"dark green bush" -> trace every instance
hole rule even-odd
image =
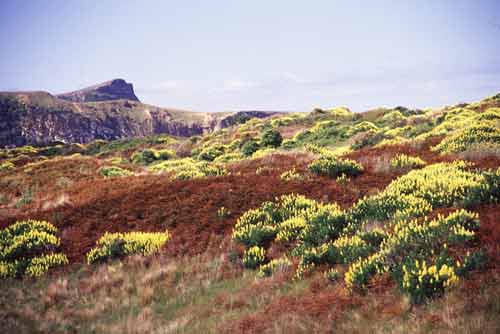
[[[259,149],[259,145],[254,139],[250,139],[244,143],[241,149],[242,153],[246,156],[250,156],[254,153]]]
[[[270,130],[265,131],[261,139],[261,145],[265,147],[274,147],[276,148],[280,146],[283,140],[283,139],[280,132],[276,130],[272,129],[268,129]]]

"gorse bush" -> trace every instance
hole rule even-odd
[[[263,277],[271,276],[276,273],[279,272],[285,272],[291,267],[292,263],[286,256],[281,258],[272,260],[270,261],[266,264],[262,265],[259,267],[258,276]]]
[[[25,275],[32,276],[39,276],[45,273],[52,267],[69,263],[66,256],[56,252],[60,244],[60,240],[56,235],[57,231],[56,227],[46,221],[27,220],[18,222],[4,229],[0,230],[0,278],[13,277]]]
[[[181,159],[161,162],[150,167],[149,169],[154,172],[163,172],[172,174],[174,178],[185,180],[189,179],[213,176],[221,176],[227,174],[224,168],[218,164],[205,161],[197,161],[191,158]]]
[[[261,247],[257,246],[252,246],[245,251],[242,261],[245,267],[253,269],[257,268],[257,267],[265,262],[265,249]]]
[[[433,149],[443,153],[456,153],[466,151],[472,146],[481,143],[489,143],[496,144],[500,143],[500,127],[485,123],[482,124],[477,124],[463,129],[454,134],[444,139]]]
[[[214,162],[217,163],[225,163],[239,161],[245,158],[241,153],[226,153],[224,154],[219,156],[214,159]]]
[[[159,251],[170,239],[170,235],[167,230],[164,232],[151,233],[143,232],[117,233],[106,233],[96,242],[96,247],[90,250],[86,255],[88,263],[92,263],[122,257],[133,254],[147,255],[151,255]]]
[[[10,161],[5,161],[0,163],[0,173],[6,171],[12,170],[15,169],[15,165]]]
[[[456,273],[456,269],[454,266],[442,261],[437,261],[437,263],[432,263],[428,264],[424,259],[420,261],[417,259],[408,261],[403,265],[402,269],[403,275],[401,283],[402,290],[409,294],[414,302],[422,302],[427,298],[437,295],[442,295],[446,289],[456,284],[459,279]],[[461,266],[459,262],[457,266]]]
[[[332,156],[323,156],[312,162],[309,166],[310,171],[318,175],[329,176],[327,177],[335,178],[342,175],[352,176],[356,176],[360,174],[363,170],[363,166],[353,160],[337,158]]]
[[[100,174],[106,177],[121,177],[134,175],[134,173],[128,170],[115,166],[105,166],[99,169]]]
[[[280,263],[279,259],[271,259],[266,263],[266,250],[276,242],[286,249],[286,255],[299,260],[295,276],[299,279],[315,268],[320,267],[332,271],[334,265],[341,264],[348,268],[343,278],[348,289],[365,289],[374,276],[388,272],[399,283],[402,290],[409,295],[415,304],[441,294],[448,288],[454,285],[459,277],[480,266],[480,256],[463,257],[460,252],[445,256],[438,255],[449,245],[466,248],[474,238],[479,226],[479,215],[461,208],[446,216],[439,215],[431,221],[425,217],[436,208],[462,206],[490,201],[497,201],[500,196],[500,170],[484,172],[473,170],[471,164],[461,161],[451,163],[441,163],[415,170],[393,181],[380,193],[361,200],[345,212],[334,204],[323,204],[299,195],[284,195],[271,202],[264,202],[259,208],[249,210],[238,219],[233,231],[233,238],[247,248],[245,255],[248,261],[248,251],[253,248],[252,254],[259,251],[259,261],[252,260],[251,264],[260,270],[258,275],[267,276]],[[422,271],[423,260],[431,271]],[[411,266],[411,261],[420,263],[418,268]]]
[[[414,157],[403,154],[399,154],[392,158],[390,162],[392,168],[396,169],[405,170],[417,168],[425,166],[426,163],[422,159],[418,157]]]
[[[280,176],[281,179],[287,181],[299,181],[305,178],[294,169],[291,170],[290,170],[283,172]]]
[[[424,216],[437,207],[460,206],[467,206],[486,201],[496,201],[498,197],[500,176],[490,172],[476,172],[471,170],[472,165],[464,161],[455,161],[451,163],[440,163],[428,166],[419,170],[414,170],[390,183],[382,193],[361,199],[351,210],[351,216],[354,222],[358,222],[371,219],[383,221],[395,218],[401,219]]]

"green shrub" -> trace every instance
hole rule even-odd
[[[156,253],[170,240],[170,235],[167,230],[164,232],[151,233],[143,232],[117,233],[110,233],[106,232],[96,243],[96,247],[90,250],[86,255],[88,264],[109,259],[118,258],[134,254],[138,254],[146,256]]]
[[[68,263],[66,256],[60,253],[55,253],[60,244],[60,240],[56,235],[57,231],[56,227],[46,221],[27,220],[18,222],[6,228],[0,230],[0,278],[12,277],[25,275],[34,276],[40,276],[54,266],[62,265]]]
[[[241,150],[245,157],[246,156],[250,156],[254,153],[259,149],[259,144],[254,139],[250,139],[245,142],[241,148]]]
[[[330,177],[335,178],[344,174],[350,176],[357,176],[363,171],[363,167],[355,161],[348,159],[344,159],[336,158],[332,156],[323,156],[312,162],[308,167],[312,172],[318,175],[322,175]]]
[[[203,149],[201,151],[198,155],[198,159],[203,160],[210,161],[214,161],[217,157],[222,156],[225,152],[225,147],[222,145],[213,145],[215,146],[210,146]]]
[[[283,140],[283,139],[280,132],[274,129],[271,129],[264,132],[261,139],[261,145],[265,147],[272,147],[276,148],[280,146]]]
[[[169,149],[156,150],[154,149],[146,149],[134,152],[131,158],[132,162],[135,164],[149,165],[155,162],[169,160],[175,157],[176,155],[174,151]]]
[[[121,177],[134,175],[134,173],[128,170],[115,166],[105,166],[99,169],[100,174],[104,176],[105,177]]]

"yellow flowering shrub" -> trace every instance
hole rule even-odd
[[[226,153],[215,158],[214,161],[216,163],[225,163],[239,161],[243,159],[245,159],[244,155],[240,153],[236,153],[235,152],[231,153]]]
[[[403,219],[413,217],[421,217],[431,212],[434,208],[446,206],[461,205],[465,206],[486,201],[496,200],[499,195],[498,184],[500,177],[493,173],[471,171],[472,165],[464,161],[456,161],[449,163],[442,163],[434,164],[418,170],[414,170],[398,178],[390,183],[382,193],[361,199],[351,210],[351,217],[353,221],[358,222],[366,220],[376,220],[383,221],[394,218]]]
[[[154,172],[163,172],[172,174],[175,179],[188,179],[205,177],[212,176],[221,176],[226,174],[226,170],[218,164],[205,161],[197,161],[191,158],[163,161],[148,168]]]
[[[435,263],[428,263],[424,260],[408,260],[402,267],[402,278],[400,283],[403,291],[409,294],[413,302],[418,303],[422,302],[426,299],[438,295],[442,295],[446,289],[456,284],[459,280],[454,267],[446,257],[443,262],[443,257],[439,257]],[[460,262],[457,261],[457,267],[461,266]]]
[[[0,163],[0,172],[1,172],[7,171],[15,169],[15,165],[10,161],[5,161]]]
[[[383,263],[383,257],[380,253],[376,253],[366,258],[360,258],[352,263],[345,274],[344,279],[346,285],[349,289],[360,288],[365,287],[368,283],[370,278],[377,274],[385,272],[387,268]]]
[[[426,162],[421,159],[422,158],[409,156],[405,154],[399,154],[392,158],[390,162],[392,168],[404,170],[417,168],[425,166]]]
[[[322,156],[314,161],[308,166],[310,171],[318,175],[322,175],[330,177],[335,178],[342,175],[355,176],[359,175],[363,170],[362,165],[353,160],[348,159],[344,159],[338,158],[329,155],[327,156]]]
[[[68,260],[64,254],[53,252],[60,246],[60,241],[56,234],[58,229],[51,224],[45,221],[25,220],[16,223],[4,229],[0,230],[0,278],[19,276],[25,275],[34,276],[40,276],[53,267],[59,265],[67,264]]]
[[[99,169],[100,174],[104,176],[105,177],[118,177],[129,176],[134,175],[134,173],[126,169],[121,168],[116,166],[105,166]]]
[[[424,277],[418,272],[407,269],[410,280],[419,275],[429,282],[424,287],[410,283],[400,287],[415,302],[421,302],[420,294],[429,297],[437,294],[428,291],[441,291],[456,281],[455,276],[463,276],[484,261],[478,256],[461,261],[464,265],[451,267],[460,255],[448,256],[446,261],[453,262],[444,267],[435,255],[448,244],[456,246],[461,245],[467,247],[469,241],[473,240],[479,225],[479,219],[476,213],[460,209],[446,216],[439,215],[431,221],[425,217],[437,207],[452,207],[497,200],[500,196],[500,168],[495,171],[475,171],[472,165],[463,161],[435,164],[411,172],[394,180],[379,194],[363,198],[350,209],[344,212],[335,204],[323,204],[299,195],[287,195],[279,197],[273,202],[264,202],[260,208],[247,211],[238,220],[233,231],[233,238],[242,243],[249,249],[254,248],[252,254],[258,250],[265,260],[265,249],[277,241],[287,248],[286,255],[296,258],[299,263],[294,277],[299,279],[318,266],[334,272],[334,265],[342,264],[348,266],[343,280],[350,290],[366,288],[373,276],[389,272],[401,285],[404,277],[402,266],[409,260],[426,261],[444,273],[437,278]],[[274,263],[266,267],[261,263],[262,270],[270,270]],[[450,267],[456,271],[453,277]]]
[[[500,127],[487,123],[479,123],[465,128],[442,140],[441,143],[434,147],[433,149],[442,153],[454,153],[466,151],[472,146],[481,143],[491,143],[495,144],[500,142]]]
[[[266,259],[265,254],[265,249],[261,247],[257,246],[253,246],[248,249],[244,253],[242,261],[245,267],[249,268],[254,269],[258,267],[265,262]]]
[[[278,259],[274,259],[269,262],[266,264],[262,265],[259,267],[258,276],[262,277],[271,276],[275,273],[278,272],[283,272],[287,270],[292,264],[292,262],[285,256],[283,257]]]
[[[149,233],[145,232],[116,233],[110,233],[106,232],[96,243],[96,247],[90,250],[86,255],[88,263],[92,263],[105,260],[109,258],[116,258],[134,254],[151,255],[159,251],[170,239],[170,235],[167,230],[164,232]]]
[[[283,172],[280,176],[281,179],[285,181],[299,181],[303,179],[304,177],[295,170],[295,168],[291,169],[293,170],[290,170]]]

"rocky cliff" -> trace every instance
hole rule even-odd
[[[46,92],[17,92],[15,93],[0,93],[0,147],[5,147],[25,145],[42,145],[57,141],[69,143],[85,143],[98,139],[111,140],[130,137],[139,137],[165,133],[170,135],[187,137],[227,127],[254,117],[267,117],[275,113],[261,112],[220,113],[203,113],[161,108],[145,104],[138,101],[119,99],[95,102],[74,102],[59,98]]]
[[[86,102],[107,101],[121,99],[135,101],[139,101],[133,90],[133,85],[122,79],[115,79],[100,84],[72,92],[57,95],[58,98],[74,102]]]

